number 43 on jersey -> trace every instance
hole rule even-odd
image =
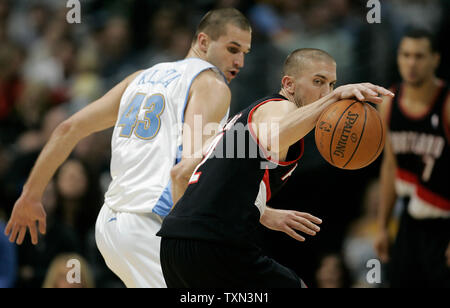
[[[165,98],[160,94],[154,94],[147,98],[145,93],[137,93],[133,98],[118,122],[118,127],[122,127],[120,134],[121,137],[129,138],[134,132],[135,136],[141,139],[148,140],[153,139],[158,133],[160,128],[161,122],[160,118],[165,108]],[[139,121],[138,118],[141,107],[145,110],[144,119]]]

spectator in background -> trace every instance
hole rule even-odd
[[[24,68],[25,78],[29,81],[42,83],[50,89],[56,92],[60,90],[68,79],[67,54],[74,51],[68,49],[72,37],[71,29],[66,21],[65,10],[60,10],[52,13],[52,17],[47,20],[43,36],[38,38],[29,50],[29,56]]]
[[[272,4],[272,1],[260,0],[249,10],[249,15],[252,22],[255,26],[255,30],[263,34],[272,40],[275,44],[280,45],[293,39],[292,36],[304,26],[302,18],[299,13],[305,1],[289,0],[279,0]]]
[[[0,0],[0,43],[5,43],[8,39],[8,28],[7,21],[9,16],[10,10],[9,2],[6,0]]]
[[[365,192],[362,207],[362,213],[359,218],[352,222],[346,235],[343,245],[343,257],[351,273],[354,283],[353,287],[374,287],[374,285],[369,284],[366,278],[368,272],[367,263],[370,259],[376,259],[377,255],[373,247],[376,238],[378,205],[379,201],[379,184],[378,180],[372,180],[368,185]],[[391,239],[394,239],[397,229],[397,219],[393,218],[389,225],[389,231]],[[386,286],[386,280],[384,275],[382,275],[382,286]]]
[[[189,49],[195,31],[187,27],[182,15],[182,14],[177,7],[163,7],[154,13],[148,24],[148,36],[149,42],[148,47],[142,52],[140,62],[143,67],[148,67],[161,62],[168,62],[176,60],[183,57]],[[177,44],[187,44],[187,49],[184,53],[173,52],[170,50],[177,49]],[[180,29],[188,35],[187,42],[185,37],[183,37],[183,33],[181,33],[182,42],[176,42],[177,31]]]
[[[4,216],[3,212],[0,208],[0,261],[0,288],[10,288],[14,287],[16,279],[17,266],[16,247],[9,242],[6,236],[4,236],[4,227],[5,229]]]
[[[17,5],[11,13],[11,15],[8,21],[8,35],[13,38],[25,48],[28,49],[32,47],[35,43],[43,37],[46,28],[51,15],[50,9],[44,3],[36,1],[33,3],[28,2],[27,4],[20,5],[17,0],[13,2]]]
[[[77,111],[88,105],[90,102],[94,101],[100,97],[104,90],[104,80],[99,76],[100,62],[100,57],[90,39],[86,39],[78,50],[75,61],[75,72],[73,76],[69,91],[70,102],[68,102],[67,107],[69,114],[73,114]]]
[[[55,257],[52,262],[49,268],[42,286],[44,288],[95,288],[95,282],[89,265],[83,257],[77,254],[69,253],[71,254],[62,254]],[[73,272],[79,264],[80,265],[79,274]],[[69,281],[68,277],[76,280],[73,282]],[[81,282],[75,282],[78,277]]]
[[[316,273],[316,286],[319,288],[350,288],[353,284],[351,279],[350,272],[341,254],[333,252],[325,254],[321,257],[319,267]]]
[[[393,86],[393,91],[397,94],[395,98],[386,100],[380,107],[380,113],[389,128],[384,149],[380,177],[380,197],[378,216],[378,229],[375,248],[382,262],[389,262],[390,286],[415,288],[420,287],[450,287],[450,269],[446,259],[450,253],[450,193],[449,188],[450,168],[450,92],[448,84],[436,76],[436,71],[439,65],[440,57],[433,34],[425,29],[411,27],[403,36],[398,48],[397,56],[398,68],[403,81],[398,85]],[[401,202],[402,206],[399,228],[394,245],[390,248],[388,225],[396,202]]]
[[[57,203],[57,188],[54,182],[50,182],[46,189],[43,198],[43,204],[47,214],[48,227],[46,236],[41,238],[37,247],[27,243],[19,247],[19,276],[18,287],[41,287],[48,268],[53,258],[62,253],[69,252],[76,252],[81,253],[82,249],[81,242],[78,235],[73,228],[63,221],[57,214],[58,209],[61,205]]]
[[[97,51],[100,56],[100,75],[104,80],[104,87],[110,89],[125,77],[134,72],[138,64],[133,60],[135,56],[132,52],[130,27],[129,22],[124,16],[116,15],[114,16],[110,16],[106,21],[103,28],[97,37]]]
[[[47,106],[47,101],[46,96],[48,93],[46,89],[35,85],[31,86],[24,92],[23,101],[19,102],[19,106],[16,109],[18,117],[17,118],[28,125],[26,130],[16,128],[12,130],[19,134],[14,143],[4,147],[3,153],[9,164],[4,165],[3,177],[4,179],[2,188],[4,196],[9,200],[15,199],[20,192],[21,187],[27,176],[38,154],[56,126],[63,120],[66,115],[65,110],[61,107],[54,108],[45,113],[43,112]],[[8,210],[12,203],[8,203],[6,209]],[[33,94],[39,95],[33,100]],[[26,104],[31,109],[27,112]],[[31,105],[34,101],[36,106]],[[0,179],[2,178],[0,171]]]
[[[57,190],[58,215],[63,222],[77,232],[78,238],[84,243],[89,230],[95,223],[99,211],[102,204],[102,196],[99,189],[99,182],[96,175],[90,173],[88,169],[80,160],[72,158],[67,160],[59,169],[55,176],[55,182]]]
[[[26,84],[21,73],[22,66],[26,55],[21,47],[16,44],[8,42],[0,43],[0,142],[9,143],[13,142],[18,133],[22,128],[21,124],[14,114],[15,109],[19,103],[20,99],[23,94]]]

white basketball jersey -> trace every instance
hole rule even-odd
[[[171,168],[178,162],[182,148],[182,124],[184,120],[184,113],[192,82],[201,72],[210,69],[220,72],[214,65],[197,58],[189,58],[182,61],[158,64],[142,72],[126,89],[121,99],[119,112],[112,138],[112,147],[111,170],[112,181],[105,195],[105,204],[115,211],[123,212],[142,213],[154,212],[162,216],[166,216],[172,207],[170,172]]]

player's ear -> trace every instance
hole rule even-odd
[[[440,53],[436,52],[434,52],[433,55],[433,63],[435,71],[438,67],[439,67],[441,59],[441,57]]]
[[[206,33],[202,32],[200,32],[197,37],[197,43],[199,48],[202,52],[206,53],[208,49],[209,43],[210,38],[209,37]]]
[[[282,79],[282,86],[288,93],[293,94],[294,94],[295,90],[295,87],[294,78],[290,76],[285,75]]]

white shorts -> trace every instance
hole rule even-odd
[[[96,243],[107,265],[124,283],[129,288],[165,288],[166,284],[162,272],[160,261],[160,243],[161,239],[155,235],[161,227],[162,219],[159,215],[153,213],[145,214],[141,214],[118,212],[113,211],[108,206],[103,205],[96,222]]]

